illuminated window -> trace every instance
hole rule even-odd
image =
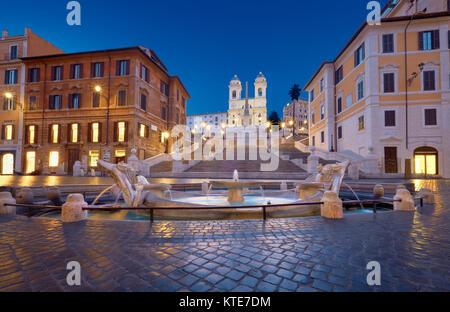
[[[58,167],[59,159],[59,152],[55,151],[51,151],[49,155],[49,167],[54,168],[54,167]]]
[[[141,137],[145,137],[146,130],[146,126],[144,124],[140,124],[139,129],[139,136]]]
[[[126,129],[125,122],[118,122],[118,142],[124,142],[125,140],[125,131]]]
[[[14,155],[11,153],[6,153],[5,155],[4,153],[1,160],[2,164],[2,169],[1,174],[4,175],[13,175],[14,173]]]
[[[51,142],[54,143],[58,143],[59,141],[59,125],[57,124],[53,124],[51,127]]]
[[[121,150],[115,150],[115,157],[125,157],[126,155],[126,150],[119,149]]]
[[[89,166],[92,167],[97,167],[97,162],[99,158],[100,154],[101,153],[97,150],[91,150],[93,151],[89,151]]]
[[[78,124],[71,124],[71,142],[74,143],[78,142],[78,134],[79,130],[78,128]]]
[[[26,174],[28,174],[33,172],[37,169],[35,169],[36,159],[36,152],[34,151],[28,151],[26,154]]]
[[[35,137],[36,127],[34,125],[30,125],[28,128],[28,142],[29,144],[33,144],[37,143],[35,141]]]
[[[91,138],[93,143],[98,143],[99,141],[99,123],[92,123],[91,127],[92,134]]]
[[[365,129],[364,116],[360,116],[358,119],[358,130],[360,131]]]
[[[13,125],[6,125],[5,128],[5,140],[9,141],[13,139]]]

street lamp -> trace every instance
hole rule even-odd
[[[4,94],[7,99],[12,99],[13,98],[13,94],[11,92],[7,92]]]
[[[106,99],[107,103],[106,129],[106,144],[104,145],[108,145],[109,143],[109,108],[110,100],[109,93],[108,91],[108,96],[105,96],[102,92],[103,90],[101,86],[100,85],[96,85],[94,88],[95,92]]]

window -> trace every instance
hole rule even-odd
[[[40,68],[30,68],[28,71],[28,82],[39,82],[40,80]]]
[[[126,157],[126,151],[122,149],[117,149],[119,150],[115,150],[115,157],[117,157],[121,158]]]
[[[164,120],[166,120],[166,107],[163,106],[161,110],[161,118]]]
[[[92,99],[93,103],[92,101],[92,106],[93,108],[97,108],[100,107],[100,94],[96,92],[94,92],[93,95]]]
[[[312,136],[312,144],[310,145],[315,146],[315,136]]]
[[[143,124],[139,124],[139,137],[143,138],[148,136],[148,131],[147,126]]]
[[[13,140],[14,136],[14,126],[11,124],[7,124],[2,126],[2,140],[10,141]]]
[[[89,152],[89,167],[97,167],[97,161],[98,161],[100,156],[100,152],[97,150],[92,150],[90,151]]]
[[[36,144],[36,126],[34,125],[30,125],[29,124],[27,134],[26,132],[27,138],[26,143],[29,144]]]
[[[426,109],[424,110],[425,118],[425,126],[436,126],[437,124],[437,110],[435,109]]]
[[[149,82],[149,70],[146,66],[142,65],[141,66],[141,71],[140,73],[141,79],[147,82]]]
[[[325,139],[324,132],[323,130],[321,133],[321,143],[324,143]]]
[[[124,76],[129,75],[129,69],[130,61],[128,60],[118,60],[120,61],[116,61],[116,75],[119,76]]]
[[[258,96],[261,97],[263,96],[263,93],[262,88],[259,88],[258,91]]]
[[[53,66],[51,69],[51,80],[54,81],[59,81],[63,80],[63,66]]]
[[[140,105],[142,110],[146,111],[147,105],[147,96],[145,94],[141,94],[141,101]]]
[[[390,111],[385,111],[385,127],[395,127],[396,125],[396,112],[393,110],[388,110]]]
[[[336,72],[335,73],[335,80],[336,82],[334,83],[338,84],[343,78],[343,66],[340,66]]]
[[[16,101],[15,100],[15,96],[13,96],[9,98],[5,96],[4,99],[3,106],[3,110],[6,111],[12,111],[16,109],[16,104],[15,106]]]
[[[124,142],[126,137],[126,123],[124,122],[118,122],[117,125],[117,141],[120,142]]]
[[[364,116],[360,116],[358,119],[358,129],[359,131],[364,130],[365,126],[364,121]]]
[[[13,60],[18,58],[18,46],[16,45],[10,47],[10,60]]]
[[[82,77],[82,64],[72,64],[70,68],[70,79],[81,79]]]
[[[353,103],[352,100],[353,102],[353,96],[351,92],[348,96],[347,94],[346,101],[346,108],[350,107]]]
[[[429,50],[438,49],[440,48],[439,35],[439,30],[432,30],[434,31],[429,31],[419,32],[419,50]]]
[[[337,101],[337,112],[338,114],[342,112],[342,97],[339,97]]]
[[[337,129],[337,138],[340,139],[342,138],[342,126],[339,126]]]
[[[426,91],[430,91],[435,90],[435,71],[423,71],[423,90]]]
[[[12,70],[6,70],[5,73],[5,83],[6,85],[13,84],[17,84],[18,72],[17,68]]]
[[[29,174],[35,171],[36,159],[36,152],[34,151],[28,151],[26,154],[26,174]]]
[[[54,124],[50,126],[50,132],[49,139],[50,139],[49,143],[51,143],[55,144],[59,143],[60,135],[60,125],[56,124]]]
[[[354,56],[354,67],[356,67],[360,64],[362,63],[365,58],[365,47],[364,43],[355,51]]]
[[[77,109],[81,107],[81,94],[69,94],[69,109]]]
[[[91,63],[91,77],[95,78],[99,78],[103,77],[104,73],[104,63],[102,62],[93,62],[95,63]]]
[[[391,93],[395,92],[395,74],[393,73],[384,73],[383,76],[383,81],[384,93]]]
[[[79,124],[75,123],[74,123],[70,125],[69,126],[70,132],[69,141],[72,143],[77,143],[79,139]]]
[[[53,168],[58,167],[59,161],[59,152],[55,151],[51,151],[49,155],[49,167]]]
[[[101,131],[100,123],[96,122],[90,124],[90,134],[89,141],[93,143],[96,143],[100,142],[100,136],[101,138],[100,129]]]
[[[324,105],[321,105],[320,110],[320,120],[323,120],[325,116],[325,114]]]
[[[49,108],[50,110],[54,110],[61,109],[62,105],[61,95],[50,95],[49,100]]]
[[[126,91],[124,90],[120,90],[118,93],[118,104],[116,105],[121,106],[125,106],[127,105],[126,100]]]
[[[320,82],[320,92],[323,92],[324,88],[324,79],[321,79]]]
[[[363,99],[364,95],[364,83],[365,82],[362,81],[358,82],[357,87],[357,93],[358,101],[362,99]]]
[[[394,51],[394,35],[392,34],[386,34],[382,36],[382,52],[385,53],[393,53]]]
[[[186,107],[186,100],[183,96],[182,99],[182,106],[184,110]]]
[[[313,102],[314,100],[315,95],[314,92],[315,89],[313,88],[310,92],[310,102]]]
[[[160,85],[160,89],[161,93],[165,94],[163,95],[169,96],[169,89],[168,84],[161,80]]]
[[[311,116],[312,124],[315,124],[315,113],[312,113]]]

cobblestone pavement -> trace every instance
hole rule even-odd
[[[340,221],[327,220],[320,217],[263,220],[215,221],[162,221],[154,223],[131,221],[88,221],[75,224],[62,224],[59,220],[18,217],[0,217],[0,291],[450,291],[450,229],[450,179],[427,183],[437,191],[435,207],[428,206],[413,212],[390,212],[374,214],[350,214]],[[69,288],[66,283],[66,266],[69,261],[80,261],[83,285]],[[381,286],[369,287],[366,282],[366,264],[374,260],[381,263]]]

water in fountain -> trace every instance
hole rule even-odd
[[[239,180],[239,175],[237,169],[235,169],[233,175],[233,180],[234,182],[238,182]]]
[[[172,193],[170,189],[169,189],[165,191],[164,192],[164,197],[167,199],[171,200],[173,199],[172,197]]]
[[[346,186],[354,195],[359,202],[360,200],[358,196],[350,186],[351,185],[349,185],[343,181],[342,184]],[[362,209],[364,209],[363,205],[360,203],[361,210]]]
[[[263,186],[260,186],[261,194],[265,201],[265,195]]]

